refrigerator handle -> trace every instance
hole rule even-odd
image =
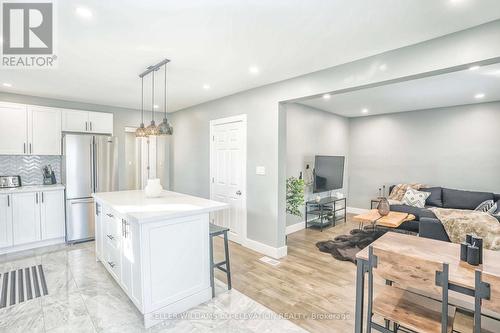
[[[95,191],[98,192],[99,184],[98,178],[99,176],[99,160],[98,151],[99,142],[96,142],[94,148],[95,167],[95,177],[94,175],[95,183]]]
[[[91,191],[93,192],[95,191],[94,174],[95,170],[94,169],[94,155],[93,142],[91,142],[90,145],[91,158],[90,159],[90,168],[91,172],[90,173]]]

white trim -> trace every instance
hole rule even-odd
[[[28,250],[54,245],[60,244],[64,244],[65,243],[65,239],[66,238],[62,237],[58,238],[40,241],[31,243],[8,247],[0,249],[0,255]]]
[[[286,229],[286,235],[288,235],[303,229],[305,229],[305,222],[303,221],[304,222],[299,222],[295,224],[287,226]]]
[[[244,114],[211,120],[209,124],[210,130],[209,143],[210,141],[209,162],[209,169],[210,167],[209,177],[210,199],[213,199],[213,185],[212,181],[213,175],[213,127],[217,125],[238,122],[242,122],[242,137],[243,141],[242,148],[242,162],[243,166],[242,171],[243,176],[242,179],[242,208],[244,211],[243,218],[242,235],[240,235],[240,240],[242,245],[246,243],[247,239],[247,140],[247,115]]]
[[[251,239],[247,238],[244,243],[242,245],[252,250],[273,258],[275,259],[279,259],[284,257],[287,256],[287,246],[285,246],[278,248],[267,245]]]
[[[369,211],[369,209],[358,208],[354,207],[347,207],[347,213],[360,214],[361,214],[365,213]]]

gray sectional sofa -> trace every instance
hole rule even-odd
[[[500,207],[500,194],[485,192],[468,191],[444,188],[440,187],[430,187],[419,190],[432,193],[426,200],[426,208],[418,208],[405,205],[391,205],[391,211],[403,212],[415,215],[416,219],[402,224],[399,228],[405,230],[418,233],[420,237],[435,239],[445,241],[450,241],[444,227],[434,214],[429,208],[435,207],[474,210],[478,205],[487,200],[494,200]],[[390,189],[392,192],[393,185]]]

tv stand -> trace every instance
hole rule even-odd
[[[322,232],[324,227],[324,226],[331,225],[335,226],[337,222],[342,220],[346,223],[346,198],[326,197],[317,202],[316,200],[310,200],[305,203],[305,226],[306,230],[310,226],[319,227]]]

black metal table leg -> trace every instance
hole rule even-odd
[[[366,261],[358,259],[356,261],[357,268],[356,277],[356,294],[355,317],[355,333],[362,333],[363,325],[363,319],[364,297],[364,284],[365,275],[364,277]]]

